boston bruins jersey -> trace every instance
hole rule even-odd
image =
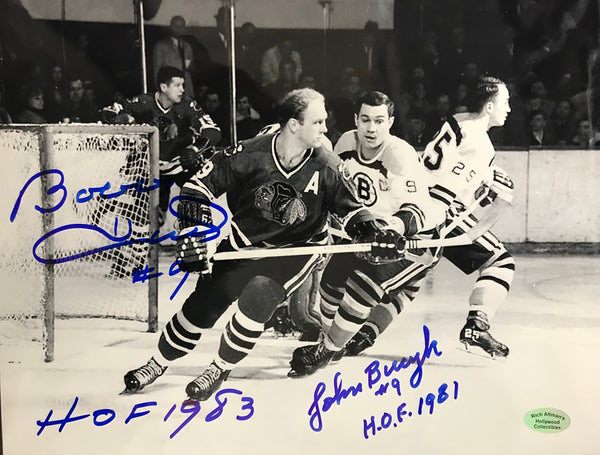
[[[442,125],[440,130],[431,142],[426,146],[423,157],[425,167],[429,173],[431,182],[431,196],[447,208],[455,201],[460,205],[468,206],[475,200],[475,192],[483,182],[491,182],[493,174],[492,164],[495,154],[495,150],[486,130],[474,120],[470,114],[457,114]]]
[[[136,123],[143,123],[156,126],[159,132],[160,147],[159,154],[159,168],[162,175],[174,175],[183,171],[179,161],[179,153],[182,148],[192,143],[196,134],[205,137],[214,145],[220,140],[221,133],[219,128],[194,100],[187,98],[167,109],[162,108],[158,100],[158,94],[142,94],[127,101],[119,106],[122,112],[130,115],[134,118]],[[174,130],[178,136],[172,138]]]
[[[327,243],[327,219],[329,211],[344,219],[364,209],[357,197],[339,158],[321,148],[307,149],[302,161],[293,169],[284,169],[276,154],[277,134],[258,136],[216,153],[195,176],[183,186],[187,193],[199,193],[213,200],[226,192],[227,204],[232,214],[230,242],[234,248],[253,246],[277,246]]]
[[[412,236],[422,231],[432,229],[444,220],[444,212],[429,198],[427,174],[414,148],[402,139],[392,136],[385,140],[377,154],[371,160],[366,160],[361,152],[356,129],[343,134],[337,142],[334,150],[342,160],[356,188],[359,198],[370,211],[393,226],[401,220],[404,227],[401,231],[407,236]]]

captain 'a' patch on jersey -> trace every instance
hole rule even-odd
[[[343,161],[350,178],[354,185],[359,198],[373,213],[393,223],[392,217],[401,209],[413,212],[418,220],[419,230],[432,228],[443,220],[443,216],[440,210],[434,207],[428,193],[428,182],[426,173],[415,149],[402,139],[392,136],[385,140],[379,152],[371,159],[367,160],[362,156],[356,131],[352,130],[343,134],[336,145],[335,151]]]
[[[430,176],[432,197],[448,206],[455,200],[467,206],[474,200],[476,190],[481,186],[482,182],[491,182],[493,173],[490,167],[495,155],[494,147],[485,129],[472,118],[471,114],[463,113],[450,118],[443,125],[432,141],[428,143],[423,154],[423,162]]]
[[[237,147],[216,153],[211,159],[212,166],[206,167],[191,179],[185,187],[213,200],[222,194],[227,193],[227,204],[232,214],[232,245],[238,248],[251,245],[272,246],[327,242],[326,222],[329,211],[343,219],[363,208],[351,185],[347,185],[338,168],[341,163],[338,157],[320,148],[306,150],[302,161],[292,169],[286,169],[279,160],[276,150],[276,135],[266,135],[243,141]]]

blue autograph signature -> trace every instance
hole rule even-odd
[[[173,230],[161,236],[160,229],[155,231],[147,238],[132,238],[133,228],[131,220],[126,220],[126,232],[118,235],[120,223],[125,223],[116,216],[112,232],[95,225],[84,223],[67,224],[56,228],[44,234],[33,244],[32,251],[33,257],[39,262],[45,264],[59,264],[75,260],[109,250],[135,244],[144,244],[155,245],[168,240],[178,240],[178,234]],[[46,258],[38,253],[40,247],[51,238],[61,233],[76,231],[91,231],[99,234],[108,240],[107,244],[102,246],[70,255],[56,258]],[[28,180],[20,191],[10,216],[10,221],[14,222],[21,206],[22,199],[30,185],[37,179],[55,174],[59,177],[59,181],[47,189],[47,195],[52,195],[60,192],[60,199],[54,206],[43,208],[37,205],[33,207],[42,214],[56,212],[64,205],[68,195],[63,172],[58,169],[52,169],[37,173]],[[210,206],[222,215],[222,221],[216,225],[207,225],[195,220],[188,220],[199,225],[189,235],[204,235],[204,241],[210,241],[219,237],[222,229],[227,223],[228,215],[225,209],[216,204],[209,201],[188,196],[177,196],[172,198],[169,204],[169,211],[176,217],[180,217],[172,204],[182,199],[193,201]],[[143,193],[153,191],[159,188],[159,181],[154,178],[154,185],[146,186],[140,181],[135,183],[121,185],[118,191],[111,193],[106,193],[111,187],[110,182],[106,182],[103,186],[80,189],[76,195],[76,202],[83,203],[90,201],[96,193],[100,199],[111,199],[123,195],[126,191],[134,190]],[[151,273],[155,270],[146,265],[146,268],[138,268],[133,273],[133,283],[144,282],[148,279],[157,278],[162,272]],[[181,272],[176,260],[169,269],[169,275],[173,276]],[[189,275],[187,271],[171,296],[172,300],[186,280]]]
[[[443,354],[438,349],[437,340],[430,340],[430,332],[428,327],[424,325],[423,330],[425,347],[422,353],[417,351],[413,356],[399,360],[395,360],[389,365],[384,365],[382,372],[378,359],[372,362],[363,370],[367,377],[366,383],[367,387],[363,387],[363,381],[344,389],[340,371],[335,373],[333,385],[333,395],[324,397],[327,387],[324,382],[318,382],[313,395],[313,401],[308,410],[309,424],[313,431],[318,432],[323,429],[323,419],[322,414],[329,411],[333,405],[341,405],[342,401],[356,396],[379,385],[373,394],[377,397],[386,393],[390,385],[401,396],[400,382],[398,378],[393,378],[388,382],[384,382],[381,378],[387,378],[394,373],[407,368],[413,364],[417,364],[410,378],[410,384],[413,389],[419,387],[423,376],[423,367],[425,360],[434,355],[438,357]]]
[[[363,420],[363,438],[368,439],[381,431],[392,427],[396,427],[405,421],[406,417],[411,417],[414,415],[413,411],[406,409],[407,403],[403,402],[390,412],[385,412],[378,418],[372,415],[368,418]],[[442,383],[438,388],[436,393],[428,393],[425,398],[419,397],[416,413],[416,415],[422,415],[427,410],[429,415],[433,414],[435,404],[442,404],[451,397],[456,401],[458,397],[459,383],[456,381],[452,381],[453,386],[452,390],[447,383]],[[424,404],[430,409],[424,408]],[[451,396],[448,392],[453,392]]]
[[[75,397],[74,402],[64,418],[52,420],[53,410],[49,411],[45,419],[35,421],[38,427],[37,436],[40,436],[47,427],[58,426],[58,433],[62,432],[66,425],[92,416],[93,424],[97,427],[108,425],[116,419],[116,411],[109,408],[98,409],[91,413],[73,416],[80,398]],[[219,418],[223,413],[228,400],[227,396],[235,395],[240,397],[241,404],[239,408],[241,413],[235,416],[237,421],[245,421],[251,418],[255,411],[253,398],[246,396],[239,389],[227,388],[217,392],[214,397],[217,406],[205,415],[204,422],[211,422]],[[172,440],[184,427],[200,413],[201,409],[200,403],[195,401],[185,401],[179,407],[179,413],[190,415],[169,435]],[[124,420],[125,425],[129,424],[132,420],[149,414],[151,410],[146,408],[157,406],[157,401],[149,401],[135,404],[128,415]],[[177,411],[178,406],[174,403],[164,416],[163,421],[165,422]]]
[[[131,239],[132,229],[132,224],[131,220],[127,220],[127,232],[122,235],[117,235],[119,223],[119,218],[115,218],[114,234],[100,227],[84,223],[79,223],[67,224],[54,229],[43,235],[34,243],[32,252],[35,259],[44,264],[55,264],[67,262],[108,250],[134,244],[142,244],[147,243],[151,245],[158,244],[169,239],[177,241],[178,235],[174,230],[164,235],[160,235],[160,230],[156,230],[153,234],[146,238],[137,238]],[[41,257],[37,252],[38,249],[45,241],[61,232],[70,231],[74,230],[88,230],[97,232],[113,243],[86,251],[79,252],[75,254],[54,259]],[[193,201],[210,206],[220,212],[223,216],[223,220],[217,225],[205,225],[194,228],[194,230],[186,235],[187,236],[196,234],[205,236],[204,240],[207,241],[213,240],[219,237],[221,230],[226,224],[228,217],[226,211],[220,206],[209,201],[188,196],[176,196],[171,199],[169,209],[172,214],[177,217],[178,215],[172,204],[180,200],[188,200]]]

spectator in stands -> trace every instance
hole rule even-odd
[[[408,112],[407,119],[408,122],[407,127],[406,141],[414,147],[416,148],[420,147],[424,147],[428,143],[428,139],[425,135],[425,122],[423,118],[418,111],[413,110]]]
[[[93,51],[91,47],[89,38],[87,34],[78,34],[75,40],[75,45],[69,53],[68,51],[67,59],[69,71],[72,74],[76,74],[80,77],[82,81],[86,81],[97,80],[100,72],[95,63],[99,58],[97,51]]]
[[[416,66],[422,67],[426,76],[428,77],[432,87],[436,87],[436,90],[442,90],[444,86],[448,85],[448,81],[445,77],[442,67],[440,53],[438,49],[437,38],[437,33],[430,31],[425,33],[424,32],[422,46],[417,64]]]
[[[445,78],[446,84],[443,88],[446,92],[450,93],[452,89],[456,86],[463,76],[466,66],[472,59],[472,55],[467,51],[465,43],[465,32],[462,26],[456,26],[451,31],[449,39],[446,41],[447,45],[442,49],[441,56],[441,69]]]
[[[570,145],[582,148],[594,148],[600,146],[600,133],[593,127],[591,122],[587,119],[581,119],[578,123],[578,127],[576,135],[573,138]]]
[[[36,85],[27,85],[21,89],[21,97],[23,106],[19,113],[14,118],[15,123],[41,124],[48,123],[44,115],[44,94],[42,88]]]
[[[497,144],[508,145],[518,147],[527,147],[529,143],[528,136],[528,121],[530,114],[520,93],[514,81],[508,81],[507,86],[510,96],[510,102],[511,112],[507,119],[503,128],[497,128],[490,130],[490,133],[497,132],[501,133],[503,137],[502,142],[494,142]]]
[[[207,47],[209,49],[211,61],[215,64],[227,67],[229,66],[229,53],[228,49],[230,40],[229,21],[230,13],[228,8],[222,6],[218,10],[215,16],[217,36],[208,42]]]
[[[297,88],[296,77],[296,63],[291,59],[285,58],[280,61],[278,72],[279,76],[278,80],[265,86],[265,91],[272,97],[273,105],[285,94]]]
[[[236,36],[236,61],[238,68],[246,72],[249,77],[258,84],[261,76],[260,63],[262,53],[257,41],[257,33],[255,25],[250,22],[245,22],[240,28],[240,29]]]
[[[546,118],[549,118],[552,114],[554,110],[556,105],[555,101],[548,96],[548,92],[545,83],[541,80],[538,79],[533,81],[530,86],[530,96],[533,98],[539,98],[540,102],[539,110],[543,112]]]
[[[381,89],[385,79],[387,64],[386,60],[388,51],[387,51],[379,25],[376,21],[368,20],[363,27],[361,43],[351,53],[354,59],[351,64],[358,72],[360,76],[365,90],[377,89]]]
[[[433,105],[430,101],[428,91],[424,83],[425,82],[417,82],[414,87],[413,91],[410,93],[411,97],[411,110],[413,111],[421,117],[424,118],[430,114],[433,110]]]
[[[290,39],[285,39],[265,51],[262,57],[261,64],[261,83],[263,87],[276,83],[280,77],[279,68],[282,60],[292,60],[295,64],[294,82],[297,83],[299,76],[303,73],[302,64],[302,59],[298,51],[294,49],[294,45]]]
[[[478,63],[474,61],[468,61],[465,65],[463,71],[462,78],[462,82],[466,85],[469,90],[475,86],[481,75],[480,69]]]
[[[3,94],[4,96],[3,90],[0,90],[0,124],[8,124],[12,123],[12,119],[9,113],[4,106],[3,101]]]
[[[60,113],[63,103],[66,103],[68,96],[68,88],[64,77],[63,68],[57,64],[52,66],[48,85],[45,94],[46,116],[49,122],[58,122],[60,120]]]
[[[427,139],[432,139],[435,134],[452,113],[450,99],[447,94],[441,94],[437,99],[434,109],[425,118],[426,125],[424,133]]]
[[[61,108],[59,117],[61,122],[66,123],[85,123],[96,122],[100,120],[100,116],[97,110],[90,102],[85,95],[85,89],[84,84],[81,78],[77,76],[70,77],[68,85],[68,98]]]
[[[467,106],[468,104],[469,90],[467,84],[464,82],[460,82],[455,88],[454,92],[454,96],[451,102],[456,106]]]
[[[569,145],[573,137],[575,136],[577,127],[575,120],[572,115],[572,107],[569,99],[562,99],[557,102],[555,110],[549,121],[556,136],[557,145]]]
[[[499,36],[501,36],[501,40],[497,51],[490,52],[488,55],[487,66],[490,70],[491,73],[496,75],[502,80],[508,80],[513,79],[516,75],[515,44],[516,32],[514,26],[505,26]]]
[[[412,92],[415,88],[418,83],[422,83],[426,87],[431,87],[431,81],[429,77],[421,66],[416,66],[418,67],[413,68],[411,73],[408,79],[407,84],[408,89]]]
[[[298,88],[309,88],[316,89],[316,79],[313,75],[305,73],[302,73],[299,78],[298,83]]]
[[[329,104],[335,112],[338,128],[343,132],[350,130],[355,128],[354,117],[355,107],[355,103],[359,98],[363,91],[362,88],[360,76],[357,74],[350,72],[348,76],[343,80],[339,95],[330,99]]]
[[[231,137],[230,128],[230,121],[228,111],[228,109],[223,105],[220,94],[217,90],[210,88],[207,91],[203,107],[206,112],[219,127],[221,131],[221,140],[215,145],[225,146],[230,144]]]
[[[260,114],[253,108],[248,95],[244,94],[238,97],[236,107],[236,119],[237,139],[239,140],[251,138],[257,135],[263,125]]]
[[[529,147],[539,147],[555,145],[556,140],[552,130],[547,125],[545,115],[542,110],[532,112],[529,124]]]
[[[335,112],[332,108],[328,107],[327,110],[328,115],[326,120],[327,132],[325,133],[326,137],[330,140],[334,147],[337,142],[343,133],[338,129],[337,120]]]
[[[159,69],[166,66],[174,67],[183,71],[185,76],[185,90],[187,95],[194,99],[194,90],[193,83],[189,68],[194,58],[192,47],[183,37],[186,26],[186,20],[181,16],[173,16],[170,22],[169,33],[168,37],[156,43],[153,49],[153,72],[155,84]]]

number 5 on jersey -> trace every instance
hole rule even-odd
[[[437,170],[440,168],[444,153],[448,146],[456,147],[460,144],[461,136],[458,125],[454,126],[450,121],[444,123],[432,142],[429,143],[425,149],[423,157],[425,166],[430,170]]]

